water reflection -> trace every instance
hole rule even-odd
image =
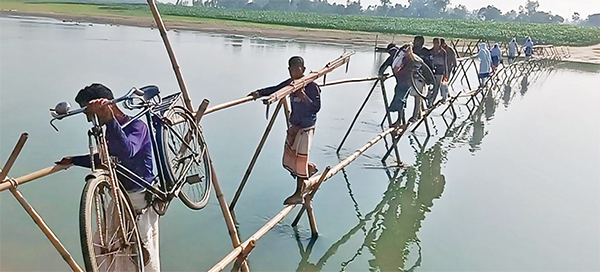
[[[526,92],[527,92],[529,84],[528,80],[528,76],[526,74],[522,79],[520,85],[521,83],[521,94],[523,97]]]
[[[511,101],[513,96],[512,95],[512,87],[509,85],[511,84],[508,84],[504,86],[504,90],[503,99],[505,108],[507,108]]]
[[[353,256],[342,264],[342,272],[366,249],[374,258],[368,261],[371,271],[385,271],[406,270],[410,271],[420,266],[421,262],[421,251],[420,242],[417,234],[426,215],[433,207],[433,200],[441,197],[446,182],[444,176],[441,172],[442,163],[446,161],[447,151],[442,148],[442,141],[438,142],[428,149],[423,151],[424,146],[415,138],[412,145],[415,150],[416,158],[415,164],[403,170],[396,168],[390,173],[392,176],[380,202],[376,206],[374,210],[359,218],[359,222],[330,247],[316,263],[310,263],[309,260],[315,240],[310,240],[305,249],[297,234],[297,241],[301,257],[297,271],[320,271],[330,257],[334,255],[342,245],[349,241],[351,237],[360,231],[364,234],[364,240]]]

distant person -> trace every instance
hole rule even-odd
[[[425,47],[424,46],[424,36],[415,36],[413,42],[413,53],[420,58],[429,69],[432,70],[433,66],[431,62],[431,50]],[[427,91],[424,90],[425,83],[420,81],[416,83],[418,90],[414,90],[411,86],[410,90],[410,94],[414,97],[414,107],[412,116],[410,119],[411,123],[421,118],[422,104],[422,97],[417,92],[427,95]]]
[[[533,47],[534,45],[530,37],[528,37],[524,45],[525,50],[524,50],[526,58],[530,58],[532,56],[533,52]]]
[[[515,38],[514,38],[509,42],[508,47],[508,63],[511,64],[513,63],[518,53],[518,45]]]
[[[434,84],[433,88],[428,96],[428,102],[427,100],[428,107],[432,107],[437,97],[438,93],[441,90],[442,101],[445,101],[447,97],[447,86],[442,88],[442,83],[443,81],[447,82],[448,80],[447,52],[440,45],[440,38],[433,38],[433,47],[431,50],[433,68],[434,78]]]
[[[455,50],[451,47],[446,44],[445,39],[441,38],[440,40],[441,46],[445,51],[446,49],[447,57],[448,77],[451,77],[454,72],[454,68],[457,67],[457,54]]]
[[[478,72],[478,76],[479,82],[480,83],[479,88],[483,88],[485,84],[487,78],[490,77],[491,67],[491,54],[487,47],[485,43],[481,43],[480,42],[479,47],[478,57],[480,61],[480,68]]]
[[[290,116],[284,148],[283,162],[283,166],[297,181],[296,191],[284,201],[284,205],[297,204],[303,203],[303,198],[302,194],[305,182],[308,178],[317,172],[316,165],[308,160],[314,134],[316,121],[316,115],[321,108],[320,89],[316,83],[312,82],[306,85],[303,89],[290,94],[291,106],[292,110]],[[282,82],[278,85],[261,89],[248,94],[256,98],[270,95],[304,76],[305,69],[303,57],[298,56],[292,56],[288,62],[290,78]]]
[[[492,48],[490,52],[491,56],[492,64],[492,73],[494,73],[501,62],[501,57],[502,53],[500,49],[499,48],[498,44],[495,44],[493,48]]]
[[[412,64],[415,60],[412,50],[412,47],[409,43],[400,47],[392,43],[387,46],[387,49],[389,56],[387,60],[380,66],[379,75],[383,74],[387,67],[391,67],[396,81],[394,96],[388,108],[390,112],[398,112],[398,117],[392,126],[399,127],[404,117],[404,110],[409,89],[411,86],[411,78]]]

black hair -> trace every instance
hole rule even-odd
[[[294,56],[290,58],[288,62],[289,67],[295,66],[304,67],[304,59],[300,56]]]
[[[414,41],[420,41],[424,42],[424,37],[420,35],[414,37]]]
[[[84,106],[90,101],[95,99],[104,98],[112,100],[114,97],[112,91],[107,87],[102,84],[98,83],[94,83],[88,86],[87,86],[79,91],[75,98],[75,100],[80,106]]]

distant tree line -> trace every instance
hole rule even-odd
[[[177,0],[177,4],[209,7],[216,8],[256,10],[287,11],[313,13],[322,13],[346,15],[366,15],[390,17],[450,18],[463,18],[478,19],[488,21],[511,21],[541,23],[564,23],[565,19],[561,16],[538,10],[539,6],[538,0],[527,0],[524,5],[518,7],[518,11],[512,10],[504,13],[498,8],[491,5],[470,11],[463,5],[458,5],[450,8],[450,0],[409,0],[407,5],[398,4],[392,5],[391,0],[380,0],[380,4],[363,7],[360,0],[347,0],[345,4],[330,3],[326,0],[189,0]],[[589,15],[587,19],[582,19],[576,11],[572,16],[572,23],[589,26],[600,26],[600,14]]]

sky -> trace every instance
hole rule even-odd
[[[571,15],[575,12],[579,12],[582,18],[586,19],[588,15],[600,13],[600,0],[538,0],[540,5],[538,10],[546,12],[550,11],[555,15],[560,15],[566,19],[571,19]],[[518,12],[518,7],[525,4],[527,0],[489,0],[485,1],[477,0],[450,0],[452,8],[460,4],[466,6],[468,10],[478,9],[488,5],[492,5],[500,9],[504,13],[514,9],[514,10]],[[380,0],[361,0],[361,4],[364,8],[370,5],[380,4]],[[392,5],[398,4],[407,5],[409,0],[391,0]],[[346,0],[328,0],[328,2],[342,3],[346,3]]]

